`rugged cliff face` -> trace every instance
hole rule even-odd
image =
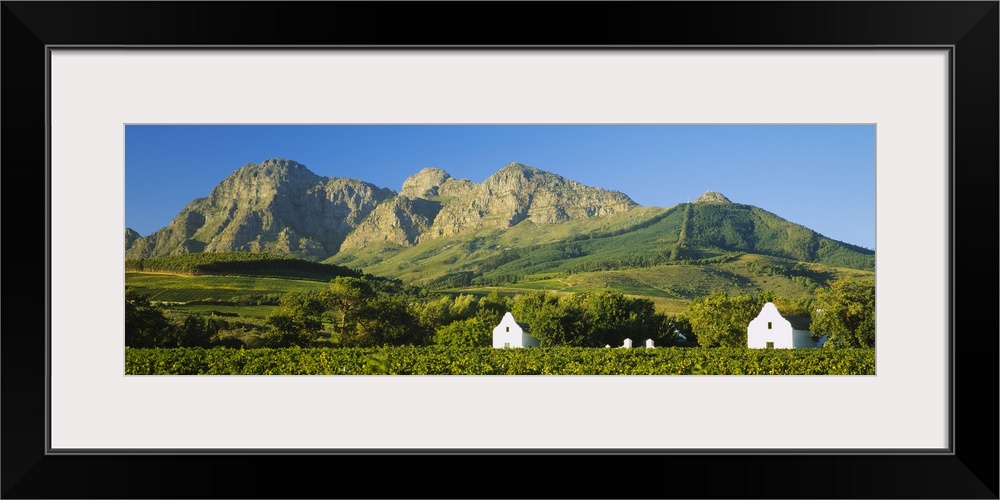
[[[435,168],[426,168],[407,178],[402,185],[401,195],[411,198],[436,199],[440,194],[440,187],[447,182],[455,180],[448,173],[443,170]]]
[[[390,243],[402,246],[410,246],[416,244],[419,238],[430,226],[441,209],[440,202],[420,198],[414,199],[401,195],[379,204],[344,241],[340,249],[361,248],[376,244]]]
[[[423,237],[431,238],[471,233],[486,228],[507,229],[526,219],[538,224],[552,224],[597,216],[608,216],[638,206],[635,202],[622,193],[586,186],[551,173],[517,163],[510,163],[479,185],[449,187],[450,179],[437,190],[443,194],[453,190],[454,198],[444,205],[431,227]]]
[[[348,234],[382,202],[395,196],[396,192],[354,179],[320,177],[294,161],[273,158],[260,164],[247,164],[218,184],[207,197],[194,200],[181,211],[168,226],[134,243],[126,252],[126,258],[157,256],[196,252],[265,251],[311,258],[324,258],[335,253]]]
[[[144,238],[126,232],[126,259],[197,252],[264,251],[322,260],[347,248],[355,249],[377,244],[413,245],[424,239],[471,233],[487,228],[509,228],[527,218],[537,224],[551,224],[597,216],[607,216],[637,206],[624,194],[586,186],[541,170],[511,162],[480,185],[466,179],[455,179],[439,168],[426,168],[404,180],[400,193],[355,179],[321,177],[292,160],[272,159],[259,164],[247,164],[218,184],[207,197],[196,199],[186,206],[168,226]]]
[[[133,229],[129,228],[125,228],[124,240],[125,244],[125,249],[126,251],[132,247],[136,241],[140,239],[141,235]]]

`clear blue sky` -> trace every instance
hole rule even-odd
[[[708,190],[721,192],[733,202],[755,205],[836,240],[875,249],[875,125],[361,125],[355,126],[281,125],[127,125],[125,133],[125,224],[144,236],[167,225],[181,209],[195,198],[207,196],[214,186],[246,163],[257,163],[273,157],[295,160],[321,176],[355,178],[399,191],[405,178],[425,167],[438,167],[455,177],[479,182],[512,161],[552,172],[588,185],[621,191],[641,205],[666,207],[693,200]]]

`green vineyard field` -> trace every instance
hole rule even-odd
[[[127,375],[358,375],[381,374],[404,375],[713,375],[875,375],[875,351],[871,349],[783,349],[769,350],[738,348],[634,348],[541,348],[519,349],[416,347],[405,346],[373,348],[289,348],[271,349],[181,348],[125,349],[125,370]]]

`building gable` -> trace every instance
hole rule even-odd
[[[767,302],[762,308],[758,316],[751,321],[747,328],[747,346],[751,348],[794,348],[793,329],[791,323],[783,317],[773,303]]]
[[[518,325],[510,312],[506,312],[498,325],[493,330],[493,348],[506,348],[535,347],[539,346],[538,340],[532,336],[524,332],[522,327]]]

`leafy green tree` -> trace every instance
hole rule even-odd
[[[228,327],[227,323],[223,320],[216,318],[204,318],[194,315],[188,315],[183,322],[176,335],[177,346],[182,347],[207,347],[211,346],[213,336],[217,334],[220,330]]]
[[[654,338],[658,335],[662,322],[662,318],[655,312],[655,305],[650,299],[636,298],[631,298],[628,302],[628,314],[627,331],[636,336],[638,341],[642,341],[643,339]]]
[[[455,296],[449,311],[452,319],[466,319],[470,318],[476,314],[478,305],[474,295],[468,294],[459,294],[461,295]]]
[[[441,296],[439,298],[418,303],[414,307],[416,316],[420,324],[424,327],[434,331],[452,322],[453,318],[451,311],[453,307],[454,299],[449,296]]]
[[[515,296],[512,302],[511,311],[518,324],[529,333],[539,339],[539,332],[535,331],[542,325],[538,324],[544,305],[550,300],[557,302],[555,299],[550,297],[547,293],[538,291],[539,292],[530,292]]]
[[[271,325],[279,337],[277,344],[307,346],[318,337],[318,333],[322,330],[322,316],[324,312],[324,306],[323,301],[319,295],[314,293],[290,292],[281,297],[280,304],[280,309],[272,313],[266,318],[266,322]]]
[[[371,300],[375,298],[376,294],[367,281],[359,278],[347,277],[338,277],[331,280],[329,287],[323,295],[323,300],[327,310],[337,313],[337,331],[343,335],[353,335],[357,328],[357,313]]]
[[[341,343],[346,345],[371,346],[400,345],[422,345],[430,342],[430,336],[425,334],[416,317],[410,312],[407,299],[399,295],[381,295],[367,301],[357,312],[357,324],[354,332],[349,332],[346,338],[342,337]]]
[[[656,337],[656,346],[671,347],[669,346],[687,347],[697,345],[697,338],[694,334],[689,320],[684,315],[676,315],[662,314],[658,316],[659,326],[657,330],[658,334]]]
[[[410,300],[412,312],[424,328],[432,332],[437,330],[455,321],[470,318],[477,312],[477,304],[475,296],[470,294],[460,294],[456,296],[444,295],[436,299],[426,300]]]
[[[828,287],[818,289],[815,303],[816,307],[812,314],[812,334],[817,337],[826,336],[827,340],[823,347],[839,348],[844,347],[851,348],[874,347],[876,338],[875,325],[875,284],[873,278],[856,278],[846,275],[831,282]]]
[[[602,346],[606,344],[614,344],[618,342],[609,338],[615,333],[614,326],[618,321],[623,320],[626,314],[623,309],[618,307],[621,303],[618,299],[621,294],[613,291],[610,295],[603,292],[578,292],[567,298],[564,303],[565,310],[575,310],[579,315],[577,327],[580,329],[579,334],[583,336],[585,345],[591,347]]]
[[[434,336],[434,342],[436,345],[453,347],[488,347],[492,345],[492,330],[494,325],[484,324],[478,317],[472,317],[467,319],[455,321],[437,330]]]
[[[328,312],[334,315],[335,328],[340,336],[340,345],[347,346],[423,345],[431,343],[433,329],[450,319],[450,301],[447,297],[434,301],[425,301],[421,304],[417,304],[419,294],[401,284],[398,280],[387,280],[372,278],[366,275],[361,278],[339,277],[331,280],[329,288],[322,293],[322,304]]]
[[[655,336],[657,327],[654,304],[646,299],[635,299],[624,296],[620,291],[609,289],[598,292],[573,294],[574,301],[582,308],[586,340],[585,344],[590,346],[621,345],[625,338],[630,338],[637,342]]]
[[[579,301],[574,300],[574,296],[560,298],[558,303],[559,329],[552,337],[552,345],[563,345],[585,347],[590,345],[589,340],[590,328],[588,323],[585,309]]]
[[[176,333],[174,328],[161,310],[150,303],[147,296],[128,286],[125,292],[125,315],[124,319],[125,333],[125,347],[136,348],[165,347],[174,342]]]
[[[516,297],[512,306],[512,313],[520,324],[531,335],[538,339],[541,347],[563,346],[583,346],[586,338],[581,309],[572,307],[570,302],[561,302],[554,296],[544,292],[530,292]]]
[[[659,325],[653,303],[645,299],[635,299],[627,297],[617,290],[608,289],[598,292],[580,292],[557,300],[542,294],[526,294],[520,298],[521,304],[515,301],[515,307],[521,310],[516,316],[519,322],[523,319],[530,327],[530,332],[539,339],[542,346],[564,345],[569,346],[602,346],[606,344],[619,345],[626,338],[654,338]]]
[[[814,308],[814,298],[810,296],[794,300],[790,299],[776,298],[772,301],[784,317],[810,317]]]
[[[505,313],[511,310],[512,301],[507,297],[494,290],[489,294],[481,298],[478,302],[476,316],[483,324],[492,325],[490,328],[499,324]]]
[[[752,319],[758,315],[768,296],[756,296],[745,294],[730,296],[720,290],[709,295],[694,299],[690,304],[686,314],[693,331],[697,336],[698,344],[703,347],[745,347],[747,343],[747,327]]]

